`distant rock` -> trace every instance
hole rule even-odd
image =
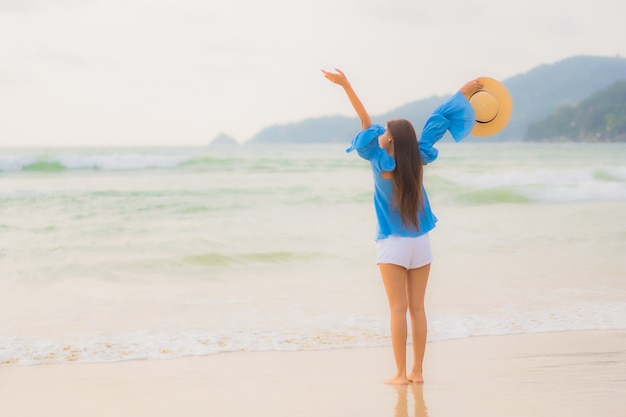
[[[221,133],[213,139],[214,140],[210,142],[210,146],[235,146],[239,144],[235,139],[228,135],[224,133]]]

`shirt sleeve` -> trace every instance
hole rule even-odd
[[[474,112],[469,102],[459,90],[457,93],[446,100],[436,109],[426,122],[422,131],[418,144],[419,146],[422,163],[426,164],[435,161],[438,155],[438,150],[434,147],[435,143],[441,139],[448,130],[456,142],[458,142],[469,135],[474,124],[475,120]]]
[[[359,156],[364,159],[370,161],[375,172],[386,171],[392,171],[395,167],[395,160],[383,149],[379,146],[378,137],[385,132],[385,128],[379,125],[373,124],[367,129],[360,131],[354,138],[350,146],[346,150],[348,153],[356,150]]]

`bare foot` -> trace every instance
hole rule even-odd
[[[411,383],[422,384],[425,382],[421,373],[413,372],[408,378],[408,379]]]
[[[385,384],[392,385],[408,385],[410,382],[408,378],[404,375],[397,375],[392,378],[388,380],[385,381]]]

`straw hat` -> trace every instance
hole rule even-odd
[[[494,79],[486,77],[481,77],[477,79],[483,84],[483,88],[472,95],[469,100],[475,114],[475,123],[470,134],[477,136],[487,136],[495,134],[504,128],[508,122],[512,112],[512,100],[508,91],[503,84]]]

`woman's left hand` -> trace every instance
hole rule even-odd
[[[462,86],[460,90],[463,95],[469,100],[469,99],[473,94],[482,89],[484,85],[478,80],[480,79],[474,79],[469,81],[464,85]]]

